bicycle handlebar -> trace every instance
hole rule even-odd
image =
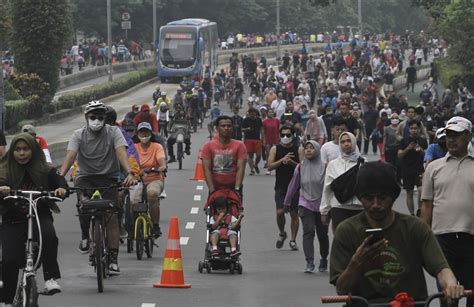
[[[33,199],[37,199],[49,199],[62,202],[63,200],[62,198],[58,197],[55,195],[55,191],[35,191],[21,190],[18,189],[14,190],[10,190],[10,195],[5,197],[4,199],[16,199],[21,198],[29,200],[30,195],[33,198],[33,196],[40,196]]]
[[[115,184],[113,185],[102,187],[83,187],[79,186],[71,187],[68,188],[70,194],[78,191],[93,191],[100,190],[98,191],[104,190],[115,189],[118,191],[128,190],[130,188],[126,187],[125,187],[119,184]]]

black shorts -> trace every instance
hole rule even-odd
[[[275,198],[276,208],[279,209],[284,209],[284,201],[287,191],[287,189],[279,188],[275,188]],[[291,201],[290,211],[298,212],[298,210],[299,192],[296,192]]]
[[[415,186],[420,187],[422,184],[422,175],[418,175],[415,174],[411,175],[403,175],[402,177],[403,185],[403,189],[410,191],[413,191]]]

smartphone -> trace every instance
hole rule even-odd
[[[367,236],[372,235],[374,236],[370,239],[369,244],[371,245],[383,239],[383,229],[381,228],[375,228],[373,229],[366,229],[365,233],[366,231]]]

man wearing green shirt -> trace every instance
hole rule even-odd
[[[397,182],[396,173],[392,166],[386,163],[378,161],[365,163],[360,169],[357,176],[356,195],[362,203],[364,211],[340,224],[335,232],[330,259],[330,282],[336,286],[337,293],[341,295],[350,294],[364,297],[371,302],[388,302],[394,299],[396,293],[405,292],[416,300],[425,300],[428,294],[423,269],[438,279],[439,283],[446,292],[448,303],[457,299],[462,295],[464,288],[459,285],[442,252],[434,235],[427,224],[414,217],[393,211],[392,207],[401,190]],[[367,236],[365,229],[382,228],[382,238],[372,243],[373,235]]]

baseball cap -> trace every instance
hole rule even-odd
[[[446,136],[446,132],[445,130],[447,129],[443,128],[439,128],[439,130],[438,128],[435,134],[435,136],[438,140]]]
[[[455,116],[450,119],[447,123],[445,129],[448,130],[459,132],[467,131],[471,132],[472,130],[472,122],[467,119],[463,117],[457,116]]]
[[[260,110],[266,110],[264,111],[268,110],[267,107],[263,106],[262,106],[261,105]]]
[[[143,111],[150,110],[150,106],[147,104],[143,104],[141,107],[141,111]]]
[[[22,132],[24,132],[36,134],[36,132],[34,126],[30,124],[26,124],[28,125],[24,125],[21,129]]]
[[[146,122],[143,122],[139,123],[139,124],[137,128],[137,132],[138,131],[142,129],[146,129],[150,131],[152,131],[152,127],[151,127],[150,123]]]

